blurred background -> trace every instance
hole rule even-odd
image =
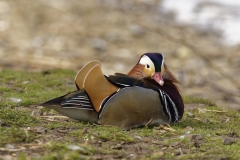
[[[176,1],[172,0],[90,0],[36,0],[32,1],[26,0],[0,0],[0,70],[7,69],[33,71],[44,71],[57,68],[70,69],[77,71],[90,60],[97,59],[101,61],[104,73],[111,74],[118,72],[127,73],[137,62],[140,56],[146,52],[160,52],[164,54],[166,63],[168,67],[176,76],[182,84],[180,88],[183,95],[188,95],[210,99],[221,107],[240,110],[240,34],[240,2],[233,0],[180,0]]]

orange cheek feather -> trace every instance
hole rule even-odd
[[[147,76],[145,74],[144,71],[145,66],[141,64],[137,64],[128,74],[128,75],[138,79],[141,79]]]

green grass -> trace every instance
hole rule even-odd
[[[2,126],[0,129],[0,144],[1,146],[5,144],[20,143],[24,142],[25,143],[32,142],[34,140],[34,136],[31,132],[21,129],[17,127],[3,128]]]
[[[211,100],[188,96],[183,97],[185,103],[192,104],[203,104],[207,111],[195,109],[188,111],[194,116],[189,116],[185,114],[180,122],[171,126],[176,132],[165,131],[156,126],[151,126],[132,129],[128,131],[123,131],[116,127],[104,126],[83,122],[79,122],[71,120],[63,120],[55,119],[52,121],[41,117],[31,116],[32,111],[37,110],[41,111],[43,115],[52,116],[61,115],[52,110],[43,108],[41,109],[37,108],[38,104],[58,96],[60,96],[69,92],[75,90],[74,78],[75,72],[67,70],[53,70],[49,72],[41,73],[17,71],[3,70],[0,74],[0,148],[4,148],[6,144],[11,144],[16,147],[32,145],[39,148],[35,150],[30,147],[25,147],[26,149],[20,152],[16,152],[17,159],[21,160],[28,159],[53,159],[95,159],[99,158],[108,159],[125,159],[129,158],[144,159],[219,159],[224,158],[235,159],[239,159],[240,143],[238,136],[232,145],[223,145],[224,138],[231,133],[240,134],[240,114],[238,111],[216,112],[216,110],[223,111]],[[189,138],[191,134],[200,134],[203,138],[197,147],[193,139]],[[45,127],[48,132],[40,134],[33,131],[38,127]],[[20,104],[11,102],[8,98],[19,98],[23,100]],[[74,150],[68,148],[71,144],[84,149]],[[9,154],[9,152],[1,152],[2,156]],[[33,153],[38,154],[40,158],[37,158]],[[66,133],[59,132],[62,128]],[[183,155],[179,155],[180,150],[182,150]],[[171,147],[175,143],[179,145]]]
[[[1,120],[5,120],[4,121],[7,125],[14,126],[22,127],[25,126],[33,126],[40,122],[40,120],[34,117],[29,115],[29,113],[23,110],[21,110],[14,108],[13,109],[9,108],[5,107],[7,108],[3,108],[0,110],[0,114]]]
[[[1,73],[0,77],[0,81],[1,87],[0,94],[2,98],[8,98],[13,97],[20,98],[23,100],[22,104],[27,106],[28,105],[32,104],[41,103],[47,99],[48,99],[57,95],[63,95],[61,94],[69,91],[74,90],[74,78],[75,74],[73,71],[65,70],[53,70],[48,73],[49,74],[31,72],[27,73],[22,71],[19,71],[13,72],[9,70],[3,70]],[[3,101],[0,106],[10,105],[14,105],[7,101]]]

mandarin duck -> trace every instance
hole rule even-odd
[[[159,53],[145,53],[140,58],[138,62],[128,74],[115,73],[115,75],[108,76],[103,74],[101,68],[101,63],[95,60],[88,63],[78,72],[75,78],[76,86],[78,90],[48,101],[42,104],[42,106],[54,109],[62,114],[74,119],[82,121],[95,122],[99,124],[117,126],[123,129],[129,129],[135,127],[154,124],[170,124],[178,122],[182,118],[184,110],[184,106],[182,98],[176,85],[178,81],[172,73],[168,69],[164,61],[163,55]]]

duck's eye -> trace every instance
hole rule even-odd
[[[147,63],[147,66],[146,64],[147,68],[151,68],[150,67]]]

